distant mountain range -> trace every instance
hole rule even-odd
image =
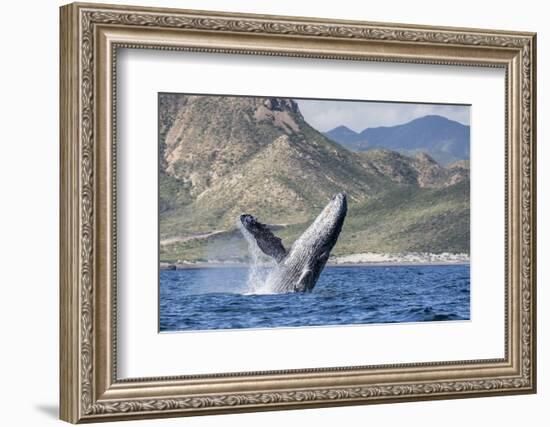
[[[415,154],[419,152],[425,152],[443,165],[462,160],[468,160],[470,155],[470,127],[438,115],[428,115],[411,121],[405,124],[388,127],[367,128],[360,132],[356,132],[344,126],[339,126],[325,133],[326,136],[353,151],[365,151],[376,148],[384,148],[400,152],[404,154]]]
[[[240,259],[246,256],[245,244],[236,227],[237,217],[243,213],[250,213],[272,226],[288,248],[334,194],[343,190],[348,194],[349,208],[343,232],[332,254],[341,255],[363,252],[469,252],[469,165],[464,161],[443,167],[429,155],[420,152],[411,157],[385,148],[354,153],[308,125],[293,99],[219,96],[190,96],[175,94],[161,94],[159,102],[160,198],[160,255],[162,261],[222,259]]]

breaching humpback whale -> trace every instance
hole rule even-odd
[[[254,238],[261,251],[276,260],[277,265],[269,274],[266,281],[270,290],[277,293],[292,292],[310,292],[314,287],[325,265],[341,231],[347,211],[347,202],[345,193],[339,193],[329,202],[315,220],[295,242],[287,252],[280,239],[273,234],[266,225],[261,223],[252,215],[244,214],[239,217],[243,226]]]

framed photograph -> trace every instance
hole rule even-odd
[[[61,8],[61,59],[60,110],[61,157],[60,418],[71,423],[160,417],[530,393],[536,392],[535,122],[536,34],[515,32],[88,4],[70,4]]]

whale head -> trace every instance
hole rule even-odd
[[[308,228],[296,241],[290,251],[304,247],[311,251],[314,258],[327,258],[335,244],[341,231],[347,212],[347,197],[345,193],[337,193],[331,200]]]
[[[294,243],[283,260],[281,268],[273,275],[271,285],[276,292],[308,292],[313,289],[326,263],[342,229],[347,212],[347,198],[345,193],[339,193],[333,197],[314,221]]]

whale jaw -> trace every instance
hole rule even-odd
[[[253,235],[259,248],[266,254],[276,259],[278,263],[267,279],[267,286],[275,293],[294,292],[308,292],[312,291],[321,273],[340,234],[347,212],[347,198],[344,192],[335,195],[304,233],[296,240],[288,252],[284,248],[280,239],[273,235],[268,227],[258,222],[252,215],[241,215],[240,219],[241,223],[248,232]]]

